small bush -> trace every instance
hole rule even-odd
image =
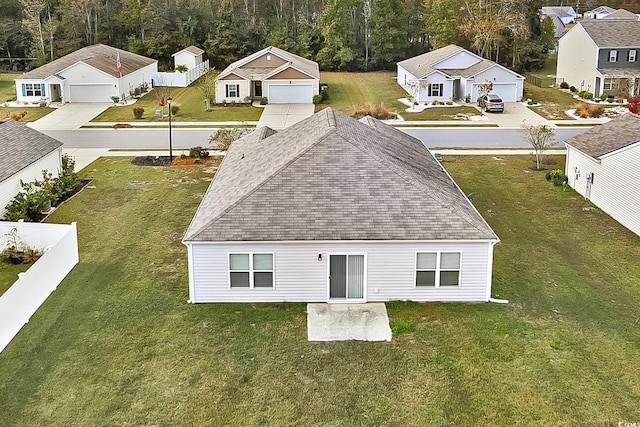
[[[601,101],[605,101],[608,97],[609,96],[605,93],[604,93],[600,95],[599,98]]]
[[[578,92],[578,94],[581,98],[588,100],[592,99],[594,94],[588,91],[585,90]]]
[[[46,101],[42,100],[44,101],[40,101],[38,105],[40,106],[38,107],[46,107],[47,105]]]
[[[578,117],[583,118],[596,118],[601,117],[604,111],[604,107],[597,105],[584,103],[580,103],[575,106],[575,113]]]
[[[370,116],[380,120],[385,120],[394,119],[397,117],[395,113],[391,113],[384,105],[383,103],[378,104],[368,103],[357,105],[352,107],[354,112],[352,116],[358,119],[366,116]]]
[[[469,94],[468,93],[465,97],[465,103],[470,103],[471,101],[471,95]]]
[[[120,101],[120,97],[118,96],[112,96],[110,97],[113,103],[116,104]]]
[[[180,107],[177,105],[173,105],[169,108],[171,109],[171,113],[173,116],[177,115]]]
[[[572,93],[576,93],[578,91],[576,87],[574,86],[570,86],[569,89]]]
[[[268,103],[268,98],[266,97],[262,97],[260,100],[260,105],[267,105]]]
[[[179,64],[175,67],[175,71],[180,73],[184,73],[188,71],[188,69],[187,65],[183,64]]]
[[[438,105],[439,101],[436,99],[435,99],[430,103],[435,106],[436,105]]]
[[[204,148],[200,146],[190,148],[189,154],[189,157],[196,159],[205,158],[209,157],[209,151]]]
[[[144,108],[140,107],[134,107],[133,110],[133,114],[135,119],[141,119],[143,118]]]
[[[320,86],[320,94],[322,97],[322,101],[326,101],[329,97],[328,90],[328,85],[325,84]]]
[[[15,121],[21,121],[27,114],[27,112],[28,111],[24,110],[20,112],[11,112],[8,117]]]
[[[322,100],[322,95],[318,94],[319,95],[314,95],[312,99],[313,104],[317,104],[321,103],[323,99]]]
[[[251,97],[250,96],[246,96],[244,99],[245,104],[246,103],[249,103],[251,101]]]
[[[446,104],[447,105],[451,106],[452,104],[453,106],[453,102],[451,101],[447,101]]]
[[[564,82],[561,82],[560,87],[562,89],[569,89],[570,86],[569,85],[566,81],[562,81]]]
[[[566,185],[568,181],[568,177],[565,175],[563,171],[559,169],[555,169],[555,170],[548,171],[545,175],[545,177],[547,181],[551,181],[556,186],[561,186]]]

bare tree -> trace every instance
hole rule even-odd
[[[217,76],[217,72],[214,72],[214,68],[209,68],[198,80],[198,88],[202,91],[207,111],[211,110],[210,109],[211,100],[215,98],[215,80]]]
[[[414,79],[416,78],[408,80],[405,84],[409,90],[414,102],[418,102],[419,93],[423,89],[427,88],[429,84],[427,80],[421,79]]]
[[[211,135],[209,139],[209,143],[213,149],[217,150],[226,151],[229,147],[233,141],[237,140],[251,131],[250,129],[242,128],[221,128],[216,133]]]
[[[542,158],[546,149],[558,143],[555,139],[555,130],[549,126],[544,124],[539,124],[537,125],[524,123],[521,130],[523,139],[531,144],[534,149],[536,160],[536,170],[541,170]]]

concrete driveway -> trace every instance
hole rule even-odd
[[[332,304],[310,303],[307,308],[308,341],[341,341],[350,340],[373,341],[391,341],[392,336],[385,304],[381,303],[351,304],[344,304],[340,303]]]
[[[489,112],[484,113],[485,116],[489,118],[489,121],[495,123],[502,128],[520,128],[523,123],[538,125],[539,124],[545,124],[553,126],[552,124],[542,117],[534,112],[524,105],[518,102],[504,102],[504,112],[501,113]]]
[[[67,103],[56,108],[56,110],[36,121],[29,124],[30,127],[39,130],[62,130],[77,129],[101,113],[112,104],[110,103]]]
[[[314,104],[269,104],[266,105],[258,123],[257,127],[267,126],[273,129],[284,129],[314,114],[315,108]]]

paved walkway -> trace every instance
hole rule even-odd
[[[265,107],[260,119],[257,124],[257,127],[267,126],[273,129],[284,129],[314,114],[315,108],[314,104],[268,104]]]
[[[31,127],[38,130],[56,130],[77,129],[101,113],[112,104],[108,103],[67,103],[57,107],[56,110],[37,120],[28,124]]]

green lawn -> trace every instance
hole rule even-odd
[[[18,274],[27,270],[32,264],[24,264],[14,265],[4,261],[0,261],[0,297],[18,278]]]
[[[34,121],[48,114],[54,110],[53,108],[45,107],[15,107],[11,108],[5,107],[0,107],[0,120],[13,116],[18,119],[17,115],[22,116],[22,112],[27,112],[21,120],[21,121],[26,122]],[[17,73],[0,73],[0,105],[6,101],[16,99],[15,85],[14,78],[20,74]]]
[[[14,78],[20,74],[18,73],[0,73],[0,104],[9,100],[16,100],[16,94]]]
[[[469,115],[482,115],[474,106],[464,105],[466,106],[444,107],[436,107],[428,108],[419,113],[412,113],[402,112],[401,115],[406,120],[460,120]]]
[[[530,171],[530,156],[477,157],[445,157],[444,164],[466,193],[475,192],[474,203],[503,241],[495,249],[493,296],[510,299],[510,304],[424,304],[395,302],[388,304],[391,323],[407,322],[410,331],[397,335],[391,343],[342,342],[307,343],[305,304],[188,304],[186,250],[179,241],[214,172],[210,165],[170,168],[132,166],[126,158],[104,158],[92,164],[93,185],[59,208],[50,219],[57,222],[78,221],[80,262],[0,356],[0,425],[329,425],[334,426],[549,425],[617,425],[618,421],[634,422],[640,419],[640,266],[637,261],[640,239],[600,212],[573,191],[551,186],[540,172]],[[563,157],[554,157],[558,167],[562,167]]]
[[[186,88],[169,88],[170,95],[173,99],[173,105],[179,106],[178,113],[172,117],[176,122],[185,121],[258,121],[262,112],[262,108],[250,106],[236,107],[212,107],[208,112],[206,110],[201,90],[193,85]],[[157,104],[154,91],[157,89],[153,89],[134,104],[123,106],[112,106],[91,121],[124,122],[142,121],[146,122],[159,121],[169,121],[166,117],[162,119],[154,117],[154,112],[160,108]],[[134,107],[143,107],[145,111],[142,120],[134,120],[133,111]],[[167,107],[164,114],[168,114]]]

